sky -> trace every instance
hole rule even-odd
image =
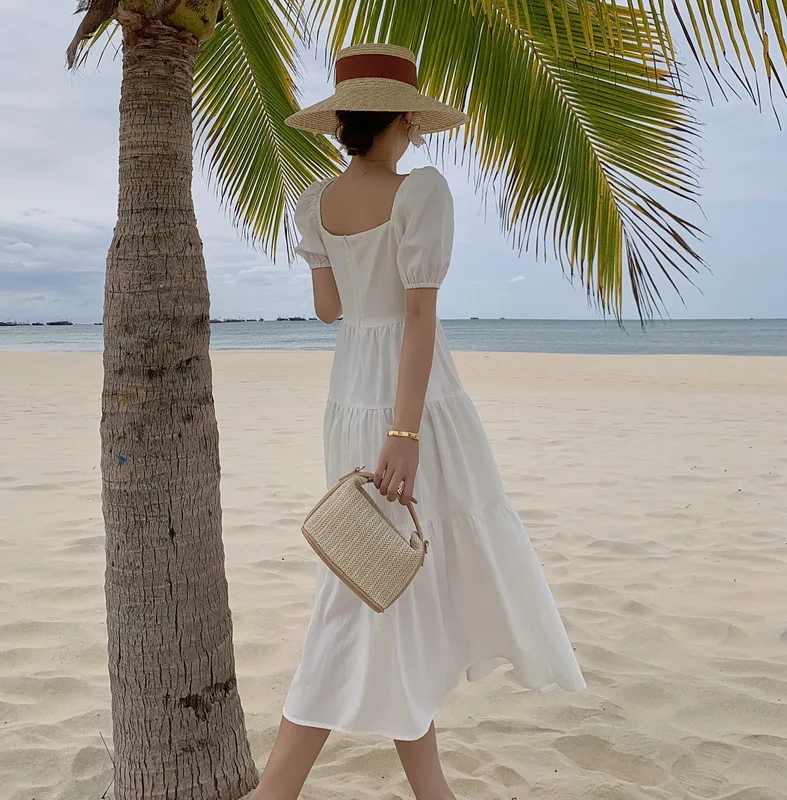
[[[108,55],[98,66],[95,56],[77,75],[66,71],[63,53],[78,23],[70,2],[51,3],[47,12],[25,0],[0,0],[0,200],[0,320],[46,320],[63,318],[85,323],[101,319],[104,262],[115,220],[120,61]],[[693,215],[708,235],[698,249],[711,268],[696,275],[695,285],[681,283],[682,301],[662,282],[668,315],[674,318],[787,318],[787,132],[781,132],[770,108],[760,111],[748,100],[725,102],[719,97],[714,105],[703,99],[696,112],[703,125],[702,214]],[[588,305],[581,286],[572,286],[554,261],[536,260],[534,253],[516,253],[502,235],[492,206],[486,210],[467,179],[467,167],[440,164],[454,193],[457,232],[451,269],[440,294],[439,309],[442,318],[484,317],[588,319],[598,316]],[[266,317],[311,313],[310,278],[302,261],[290,265],[283,255],[274,261],[243,243],[197,169],[194,184],[197,217],[205,248],[214,317]],[[307,55],[301,89],[305,103],[316,101],[331,91],[324,68]],[[430,163],[425,148],[405,156],[399,171]],[[629,296],[623,316],[633,318],[636,312]],[[787,103],[778,108],[787,121]]]

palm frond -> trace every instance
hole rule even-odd
[[[787,94],[779,69],[787,66],[787,3],[781,0],[670,0],[670,10],[676,19],[683,41],[705,73],[706,84],[709,78],[723,90],[726,85],[735,90],[726,77],[730,74],[751,98],[759,102],[757,83],[758,75],[764,74],[769,85],[775,85],[783,96]],[[668,25],[664,0],[637,0],[636,10],[633,0],[611,3],[604,0],[538,0],[538,4],[551,17],[566,20],[574,10],[581,20],[581,31],[588,49],[593,41],[604,53],[620,52],[619,32],[622,26],[631,26],[639,46],[652,47],[654,36],[673,70],[677,65],[677,53]],[[516,28],[527,30],[532,0],[475,0],[489,18],[501,13]]]
[[[292,248],[292,215],[298,195],[313,181],[336,173],[341,159],[339,154],[327,140],[307,136],[286,126],[283,120],[298,108],[292,75],[296,67],[295,46],[288,29],[298,29],[302,23],[290,0],[225,0],[223,21],[218,25],[212,38],[203,44],[198,58],[195,82],[195,108],[197,140],[211,180],[216,184],[222,202],[230,207],[234,218],[244,234],[270,251],[275,251],[282,222],[287,250]]]
[[[79,0],[75,13],[81,13],[85,14],[67,50],[66,57],[68,68],[74,68],[80,66],[90,49],[104,34],[112,25],[112,20],[120,0]]]
[[[640,314],[650,316],[662,303],[656,276],[661,274],[675,287],[677,275],[688,276],[703,263],[691,245],[700,230],[668,210],[659,196],[692,200],[696,197],[697,127],[676,84],[676,77],[654,20],[639,8],[616,7],[616,53],[605,52],[605,33],[600,23],[588,24],[576,6],[556,13],[535,0],[519,4],[519,27],[515,26],[509,10],[497,13],[494,0],[431,0],[316,0],[314,17],[327,16],[330,47],[335,51],[347,41],[380,40],[408,46],[420,54],[420,82],[427,93],[466,110],[471,117],[462,144],[473,152],[481,186],[495,195],[505,228],[519,249],[533,243],[540,254],[550,245],[567,271],[582,280],[589,298],[605,312],[621,315],[625,270]]]
[[[672,0],[671,6],[683,35],[700,65],[715,79],[723,77],[727,69],[731,69],[739,85],[758,103],[760,99],[757,83],[757,75],[763,70],[770,89],[775,84],[783,96],[787,96],[787,91],[779,70],[787,65],[787,37],[784,32],[787,25],[787,3],[776,0],[748,0],[745,4],[740,0]]]

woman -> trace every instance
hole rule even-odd
[[[514,509],[507,500],[487,438],[472,403],[463,390],[435,313],[438,288],[448,269],[453,237],[453,203],[445,179],[431,166],[398,176],[395,166],[410,143],[420,144],[420,133],[446,130],[465,123],[465,114],[417,93],[414,55],[402,47],[373,45],[347,48],[337,58],[335,95],[290,117],[290,125],[310,132],[335,134],[353,160],[342,176],[309,186],[296,207],[296,221],[302,236],[297,251],[311,266],[316,313],[327,324],[344,315],[337,343],[325,419],[325,450],[328,485],[360,465],[376,465],[374,485],[384,499],[405,504],[415,495],[424,532],[431,545],[425,565],[405,594],[384,614],[374,613],[324,567],[320,568],[315,605],[300,664],[286,701],[279,735],[253,800],[295,800],[330,731],[382,735],[395,741],[406,775],[418,800],[453,799],[440,765],[433,722],[442,700],[464,674],[475,681],[507,661],[522,685],[535,690],[557,685],[573,691],[583,689],[584,681],[538,561]],[[405,508],[385,504],[394,520],[407,524]]]

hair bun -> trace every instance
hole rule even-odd
[[[365,156],[371,149],[377,136],[389,127],[404,112],[352,111],[336,111],[338,122],[335,134],[339,142],[343,145],[350,156]]]

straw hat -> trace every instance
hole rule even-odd
[[[336,88],[333,95],[290,116],[284,121],[291,127],[322,134],[334,134],[338,123],[336,111],[367,111],[412,112],[414,124],[418,125],[419,133],[432,133],[446,130],[465,124],[470,119],[459,110],[421,94],[418,90],[416,60],[412,51],[403,47],[385,44],[368,44],[348,47],[340,51],[335,66]]]

